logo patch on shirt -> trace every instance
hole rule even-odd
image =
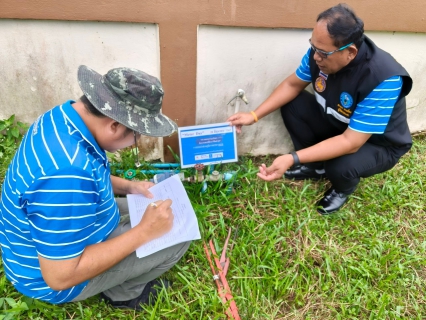
[[[324,73],[321,71],[319,72],[319,76],[325,79],[326,81],[328,79],[328,75]]]
[[[325,80],[321,77],[318,77],[315,82],[315,88],[317,92],[323,92],[326,88],[326,84]]]
[[[350,94],[346,92],[342,92],[340,96],[340,102],[343,107],[347,109],[351,107],[353,103],[353,99]]]

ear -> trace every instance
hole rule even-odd
[[[355,58],[358,52],[358,50],[355,45],[352,45],[347,48],[349,54],[348,55],[348,59],[351,61]]]
[[[106,134],[109,135],[113,136],[117,134],[119,130],[120,124],[116,121],[114,119],[106,118],[106,122],[104,128]]]

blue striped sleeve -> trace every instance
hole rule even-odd
[[[379,84],[365,99],[358,104],[351,119],[350,118],[349,128],[355,131],[373,134],[382,134],[384,133],[390,118],[394,107],[400,95],[402,86],[402,78],[399,76],[394,76]]]
[[[302,60],[300,65],[296,71],[296,76],[303,81],[307,82],[311,82],[312,80],[309,63],[309,56],[311,48],[309,48],[307,52],[302,59]]]
[[[59,170],[55,175],[42,177],[33,183],[23,196],[32,238],[38,254],[48,259],[69,259],[80,255],[88,244],[87,241],[96,229],[97,217],[96,213],[100,197],[97,188],[97,182],[85,171],[72,168]]]

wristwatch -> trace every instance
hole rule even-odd
[[[293,166],[296,167],[300,166],[300,164],[301,164],[298,156],[296,152],[294,150],[293,152],[289,153],[293,156],[294,162]]]

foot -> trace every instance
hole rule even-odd
[[[325,215],[332,213],[339,210],[347,201],[350,195],[338,192],[332,187],[325,193],[323,198],[317,203],[318,208],[317,210],[320,214]]]
[[[171,282],[167,280],[156,279],[147,283],[142,292],[139,296],[133,299],[125,301],[114,301],[103,293],[100,294],[100,299],[103,300],[115,308],[132,309],[139,311],[142,310],[141,305],[154,305],[157,299],[159,294],[163,288],[165,289],[171,286]]]
[[[315,169],[302,165],[300,166],[295,168],[291,168],[285,172],[284,177],[288,179],[301,180],[309,179],[314,180],[318,180],[326,177],[324,169]]]

